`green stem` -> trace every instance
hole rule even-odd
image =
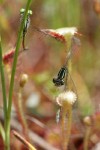
[[[10,86],[9,92],[8,103],[7,121],[6,135],[7,145],[6,150],[10,150],[10,124],[11,112],[12,102],[13,90],[14,84],[14,80],[16,69],[18,54],[21,42],[21,38],[23,30],[23,29],[27,15],[30,5],[32,0],[28,0],[27,2],[26,9],[24,10],[26,10],[24,14],[22,22],[19,30],[17,42],[16,47],[14,58],[12,69],[11,77]]]
[[[18,94],[18,110],[20,118],[19,118],[23,128],[23,133],[26,139],[29,140],[28,131],[27,121],[26,121],[24,112],[23,105],[22,92],[22,87],[20,87]]]
[[[91,130],[91,126],[88,126],[86,130],[84,141],[84,150],[88,150],[89,139],[90,137]]]
[[[1,40],[1,36],[0,39],[0,66],[1,80],[2,86],[3,100],[3,104],[4,118],[4,127],[6,131],[7,119],[7,103],[6,92],[5,79],[3,66],[2,55],[2,51]]]
[[[0,121],[0,133],[4,142],[5,142],[5,132],[3,127]]]
[[[61,124],[62,128],[62,144],[63,150],[67,150],[68,149],[68,145],[71,133],[72,118],[72,105],[68,103],[65,101],[64,103],[63,101],[62,110],[62,126]]]

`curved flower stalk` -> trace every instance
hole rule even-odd
[[[61,107],[61,120],[62,138],[62,146],[63,150],[65,150],[67,149],[70,137],[71,131],[72,117],[73,105],[76,103],[78,96],[76,89],[76,87],[72,78],[70,74],[72,70],[72,63],[71,59],[75,50],[76,50],[76,45],[80,46],[80,41],[76,36],[77,33],[78,35],[78,31],[76,27],[73,27],[69,28],[63,28],[55,30],[51,30],[52,32],[54,31],[63,36],[67,44],[66,43],[67,55],[65,62],[65,63],[58,73],[57,78],[53,78],[53,83],[58,87],[63,85],[64,87],[63,92],[60,94],[58,96],[56,100],[58,105]],[[57,114],[57,122],[59,119],[59,114]],[[72,85],[71,83],[72,81]]]
[[[20,121],[22,125],[23,129],[23,133],[25,137],[25,138],[29,140],[28,131],[27,121],[26,121],[23,107],[23,103],[22,92],[25,85],[28,80],[28,75],[26,74],[22,74],[20,78],[19,86],[20,84],[18,95],[18,99],[17,106],[18,108],[17,109]]]
[[[88,145],[90,137],[91,131],[92,121],[90,117],[88,116],[86,116],[83,121],[86,127],[84,141],[84,150],[88,150]]]
[[[68,45],[68,51],[67,58],[64,65],[65,70],[63,69],[64,71],[59,70],[61,71],[58,74],[58,78],[56,79],[57,83],[57,84],[54,85],[58,85],[58,81],[61,80],[60,83],[64,83],[62,84],[65,85],[64,92],[62,92],[59,96],[58,94],[57,100],[56,98],[58,104],[61,108],[61,121],[62,137],[62,146],[63,150],[66,150],[68,146],[69,141],[71,132],[72,116],[73,106],[76,102],[77,98],[78,98],[76,88],[74,82],[71,77],[69,72],[71,72],[72,68],[72,64],[71,59],[74,51],[74,47],[77,42],[77,38],[76,40],[75,36],[73,36],[72,37],[73,33],[72,31],[72,35],[70,33],[69,38],[68,36],[70,42],[68,43],[71,45]],[[75,93],[72,91],[72,86],[73,84],[75,92]],[[71,79],[72,83],[72,85],[71,86],[70,81]],[[64,80],[65,77],[65,82]]]

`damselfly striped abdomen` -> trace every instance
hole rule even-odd
[[[53,78],[53,82],[55,85],[56,86],[61,86],[65,84],[64,78],[66,78],[64,77],[68,75],[68,69],[66,67],[62,67],[58,73],[57,78]]]

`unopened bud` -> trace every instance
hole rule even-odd
[[[20,78],[20,87],[24,87],[24,86],[28,80],[28,75],[26,74],[22,74]]]
[[[90,117],[88,116],[86,116],[83,121],[85,125],[90,126],[92,125],[92,121]]]

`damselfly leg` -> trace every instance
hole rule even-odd
[[[57,111],[56,116],[56,122],[59,123],[60,119],[61,112],[61,108],[60,107]]]

